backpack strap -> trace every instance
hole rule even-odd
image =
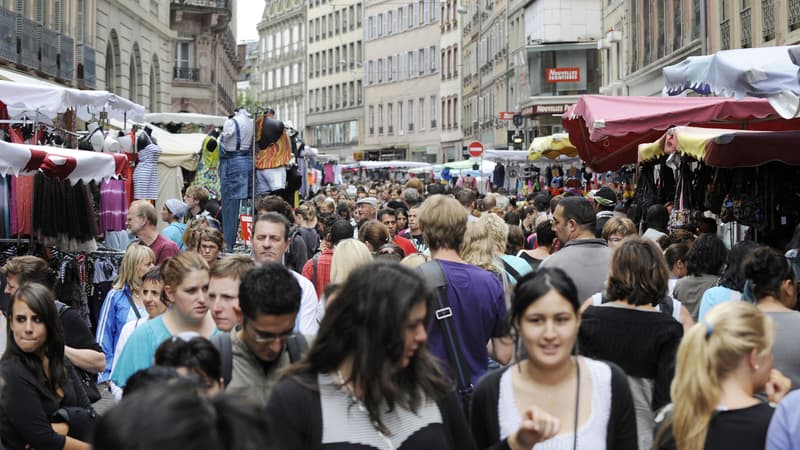
[[[222,376],[224,381],[224,385],[228,386],[232,378],[232,367],[233,363],[232,346],[232,339],[230,333],[218,333],[209,338],[210,342],[215,346],[220,353],[221,361]]]
[[[123,288],[123,295],[125,296],[129,303],[130,307],[134,312],[137,319],[141,319],[141,314],[135,304],[132,298]]]
[[[298,333],[287,340],[286,344],[287,348],[287,351],[289,355],[290,363],[294,363],[300,360],[304,354],[305,354],[309,347],[308,341],[303,334]]]
[[[434,291],[435,305],[434,317],[441,327],[451,369],[456,379],[458,396],[467,417],[469,417],[469,409],[471,405],[471,398],[474,391],[474,387],[467,373],[466,362],[462,352],[462,345],[453,322],[453,311],[449,304],[447,293],[448,285],[445,273],[439,261],[434,259],[419,266],[416,270],[421,273]]]

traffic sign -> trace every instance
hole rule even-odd
[[[482,143],[478,141],[474,141],[469,144],[468,149],[470,156],[475,157],[480,157],[484,151],[484,147]]]

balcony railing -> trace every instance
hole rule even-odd
[[[742,26],[741,35],[741,48],[748,48],[752,47],[752,31],[751,8],[747,8],[739,12]]]
[[[80,44],[83,63],[83,83],[85,88],[94,89],[96,85],[96,65],[95,50],[85,44]]]
[[[730,19],[726,19],[721,22],[720,26],[721,40],[721,49],[726,50],[730,49],[731,34],[730,29]]]
[[[8,9],[0,8],[0,58],[10,61],[15,61],[17,52],[16,43],[16,30],[15,26],[16,14]]]
[[[788,23],[790,30],[795,30],[800,28],[800,0],[788,0]]]
[[[17,20],[22,24],[20,28],[22,32],[20,37],[21,42],[20,59],[20,63],[31,68],[38,69],[38,62],[40,29],[40,25],[24,17],[18,17]]]
[[[74,76],[75,59],[74,56],[74,40],[67,36],[61,35],[60,37],[58,67],[59,65],[58,74],[58,78],[71,81]]]
[[[44,28],[42,30],[42,39],[40,44],[41,52],[41,68],[42,72],[50,76],[54,77],[58,75],[58,54],[59,34],[52,30]]]
[[[228,4],[227,0],[173,0],[171,3],[175,4],[191,6],[210,8],[223,9],[228,9]]]
[[[775,21],[774,0],[762,0],[762,29],[764,41],[769,41],[775,38]]]
[[[199,69],[195,68],[183,67],[177,67],[177,66],[173,68],[173,79],[176,81],[192,81],[197,82],[199,79]]]

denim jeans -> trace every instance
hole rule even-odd
[[[232,158],[220,160],[219,173],[221,189],[222,204],[223,233],[228,253],[233,250],[239,225],[239,214],[240,200],[250,198],[252,190],[252,175],[253,165],[251,156],[238,156]]]

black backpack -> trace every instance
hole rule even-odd
[[[230,333],[218,333],[209,339],[212,343],[220,352],[222,375],[224,381],[224,385],[228,386],[232,378],[233,359],[232,346],[232,341]],[[286,345],[289,357],[290,363],[294,363],[300,360],[309,348],[307,339],[300,333],[286,340]]]

